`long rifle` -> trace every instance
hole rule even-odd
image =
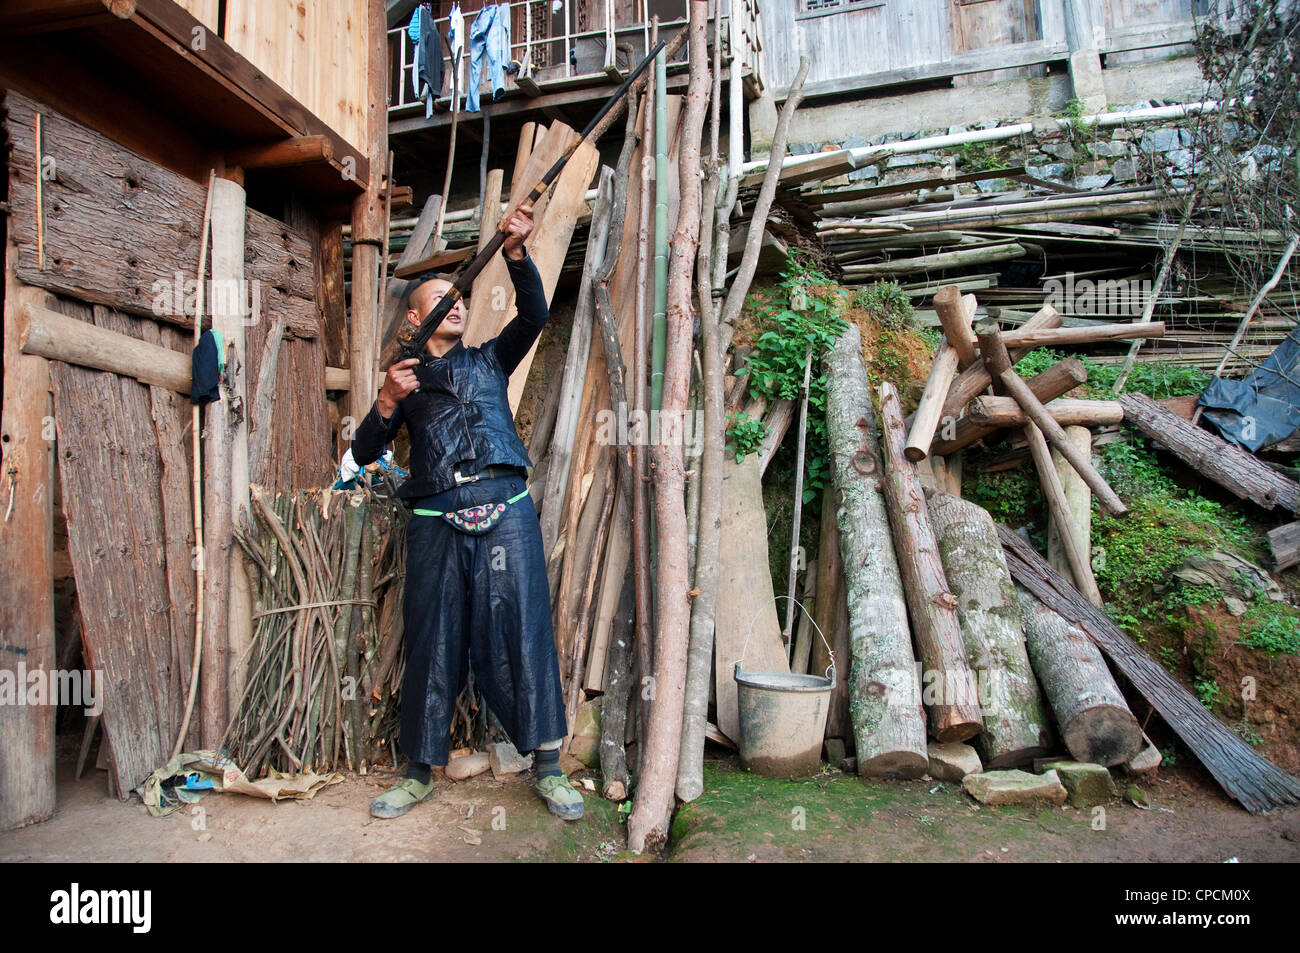
[[[472,259],[408,338],[400,330],[398,336],[402,359],[422,356],[429,339],[455,304],[471,287],[476,277],[500,249],[506,237],[506,227],[510,216],[503,215],[497,231],[476,257]],[[555,179],[578,148],[589,139],[598,138],[618,116],[612,111],[620,104],[627,93],[666,43],[661,40],[603,105],[583,131],[579,140],[573,143],[551,166],[521,204],[531,205],[537,201]],[[407,321],[403,326],[403,331],[410,326]],[[684,38],[686,31],[682,30],[680,36]]]

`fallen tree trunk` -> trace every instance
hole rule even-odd
[[[927,501],[946,577],[957,602],[957,611],[969,658],[976,677],[983,717],[983,730],[974,741],[986,769],[1011,768],[1050,753],[1052,742],[1049,721],[1026,650],[1021,611],[992,518],[982,507],[939,492]]]
[[[1118,398],[1125,411],[1125,419],[1178,457],[1203,476],[1219,484],[1241,499],[1247,499],[1266,509],[1280,507],[1289,512],[1300,512],[1300,484],[1273,470],[1249,453],[1190,423],[1143,394],[1123,394]]]
[[[919,656],[924,664],[923,682],[929,710],[931,734],[942,742],[965,741],[982,730],[982,718],[977,698],[969,697],[973,677],[956,611],[957,601],[948,587],[926,505],[913,465],[904,455],[906,437],[900,400],[894,384],[885,381],[880,387],[880,407],[885,465],[884,487],[890,524]]]
[[[1126,762],[1142,749],[1142,733],[1137,720],[1128,707],[1099,650],[1084,632],[1044,605],[1025,589],[1018,588],[1030,657],[1054,712],[1065,744],[1071,755],[1077,761],[1110,766]]]
[[[1101,597],[1091,573],[1088,556],[1089,541],[1077,535],[1068,515],[1064,491],[1058,478],[1045,438],[1037,423],[1031,418],[1021,428],[1037,470],[1044,497],[1051,513],[1055,514],[1064,546],[1076,583],[1094,604],[1101,605]],[[1006,387],[1008,379],[1022,390],[1028,389],[1011,368],[1011,358],[993,322],[987,322],[978,334],[987,365],[994,376],[995,386]],[[1016,399],[1023,411],[1033,398],[1027,399],[1022,392]]]
[[[1300,801],[1300,783],[1258,754],[1238,736],[1213,716],[1204,706],[1115,625],[1102,611],[1089,604],[1069,583],[1049,566],[1027,543],[1010,530],[999,525],[999,534],[1013,579],[1048,607],[1079,628],[1136,688],[1209,771],[1226,792],[1252,814]]]
[[[850,706],[859,775],[864,777],[917,778],[928,770],[925,721],[900,573],[880,485],[883,469],[879,452],[876,421],[868,389],[858,328],[850,323],[826,359],[827,395],[827,428],[842,561],[847,592],[850,656],[848,663]]]

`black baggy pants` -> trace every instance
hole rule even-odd
[[[488,705],[519,751],[527,752],[567,734],[564,704],[554,639],[548,583],[539,519],[529,497],[510,505],[499,522],[487,533],[472,536],[455,528],[440,516],[411,515],[407,533],[408,551],[404,598],[404,622],[407,659],[400,701],[400,748],[410,759],[439,766],[448,763],[449,737],[455,702],[471,668]],[[523,475],[480,479],[412,502],[414,508],[446,511],[510,499],[526,488]]]

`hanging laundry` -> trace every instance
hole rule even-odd
[[[479,89],[486,57],[488,78],[492,88],[492,101],[499,100],[505,91],[505,65],[509,58],[510,42],[510,12],[508,3],[484,6],[469,29],[470,67],[466,93],[466,110],[472,112],[479,110]]]
[[[434,22],[431,7],[428,3],[422,3],[415,11],[407,31],[414,45],[413,80],[416,96],[426,103],[426,118],[432,115],[434,102],[442,93],[444,70],[442,37]]]
[[[460,90],[460,59],[465,50],[465,27],[464,18],[458,3],[453,5],[448,16],[449,25],[447,41],[450,53],[450,61],[452,73],[452,97],[458,97]],[[456,102],[451,105],[455,108]]]

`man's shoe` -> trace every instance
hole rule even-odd
[[[551,813],[565,820],[576,820],[582,818],[584,811],[584,803],[581,794],[575,789],[564,775],[540,778],[534,785],[534,790],[545,803]]]
[[[404,778],[388,791],[370,803],[370,816],[385,819],[395,818],[405,814],[416,804],[431,798],[435,792],[432,778],[428,784],[422,784],[413,778]]]

